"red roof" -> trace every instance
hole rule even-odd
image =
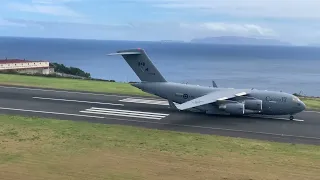
[[[45,61],[31,61],[27,60],[15,59],[0,59],[0,64],[4,64],[15,63],[23,63],[38,62],[47,62]]]

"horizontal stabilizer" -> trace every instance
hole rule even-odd
[[[108,54],[109,56],[116,55],[138,55],[142,53],[137,51],[135,52],[122,52],[112,53]]]

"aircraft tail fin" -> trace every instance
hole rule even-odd
[[[158,70],[154,65],[144,50],[139,48],[140,49],[131,49],[118,51],[115,53],[108,54],[111,55],[121,55],[139,78],[142,82],[167,82]]]

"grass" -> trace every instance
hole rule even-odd
[[[0,115],[0,179],[22,179],[27,180],[32,179],[73,179],[77,180],[88,179],[146,179],[155,180],[160,179],[181,180],[190,179],[194,180],[201,179],[227,179],[266,180],[270,179],[295,180],[306,179],[311,180],[319,178],[320,166],[320,146],[286,144],[216,136],[153,130],[133,127],[126,127],[114,125],[107,125],[79,122],[6,115]]]
[[[134,87],[127,83],[111,82],[102,81],[84,80],[78,79],[58,78],[50,77],[28,76],[21,75],[5,74],[0,74],[0,84],[5,85],[13,85],[24,86],[44,88],[50,88],[67,90],[86,91],[100,93],[112,93],[123,94],[142,95],[146,96],[150,94],[148,94]]]
[[[127,83],[96,81],[84,80],[61,78],[52,78],[44,77],[28,76],[18,75],[4,74],[0,74],[0,84],[5,85],[14,85],[34,87],[47,88],[61,89],[66,90],[87,91],[101,93],[112,93],[125,94],[145,96],[153,96],[142,91],[134,87]],[[308,109],[320,110],[320,98],[301,98],[306,104]]]
[[[301,98],[301,99],[306,105],[308,109],[320,110],[320,98]]]

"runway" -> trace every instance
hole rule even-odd
[[[53,90],[34,88],[6,86],[0,86],[0,114],[11,114],[28,115],[78,121],[84,121],[96,123],[117,124],[136,126],[166,130],[207,134],[213,134],[227,136],[266,140],[282,142],[310,144],[320,145],[320,112],[305,111],[295,116],[295,121],[289,121],[287,116],[274,118],[240,117],[220,116],[206,115],[197,113],[185,112],[179,112],[169,108],[168,103],[162,99],[111,94],[106,94]]]

